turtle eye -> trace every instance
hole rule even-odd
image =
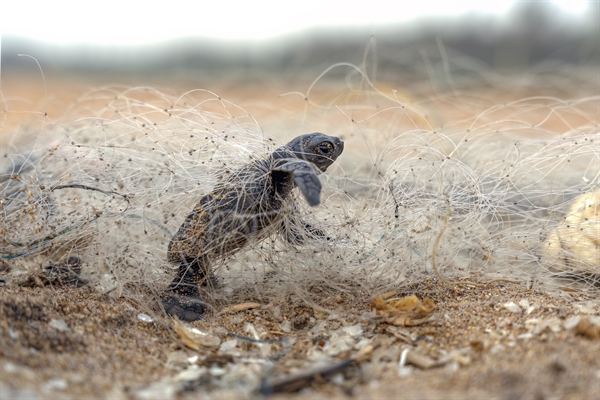
[[[327,141],[320,144],[319,144],[318,148],[319,152],[326,155],[330,154],[333,149],[333,145],[331,142]]]

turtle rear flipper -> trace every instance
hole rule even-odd
[[[180,320],[189,322],[201,319],[204,311],[204,307],[205,303],[199,298],[179,295],[173,292],[163,292],[161,295],[161,302],[165,310],[168,315],[177,316]]]
[[[161,295],[161,302],[167,314],[175,316],[184,321],[193,321],[201,319],[206,304],[201,300],[198,285],[210,279],[210,275],[207,277],[205,268],[206,260],[202,258],[197,258],[183,261],[179,267],[178,274],[169,285],[167,289]]]
[[[317,174],[315,170],[315,166],[311,163],[304,160],[297,159],[295,160],[290,160],[272,170],[274,172],[281,172],[290,175],[296,185],[300,190],[308,203],[312,206],[317,206],[320,202],[320,194],[322,186]],[[276,181],[283,178],[278,176],[277,174],[271,174]]]

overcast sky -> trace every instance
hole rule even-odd
[[[228,39],[263,39],[316,26],[330,26],[359,24],[376,26],[380,24],[407,21],[426,16],[461,16],[467,13],[483,13],[501,16],[508,12],[515,1],[494,1],[490,0],[462,1],[441,0],[399,1],[356,0],[336,1],[287,0],[283,1],[181,1],[175,0],[163,1],[103,0],[53,1],[1,0],[0,5],[0,29],[2,34],[13,34],[60,44],[85,43],[107,45],[135,45],[165,41],[181,37],[195,36]],[[584,13],[588,6],[587,1],[575,0],[558,1],[546,0],[558,4],[568,13]]]

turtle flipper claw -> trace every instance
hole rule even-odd
[[[189,322],[201,319],[204,311],[204,303],[198,298],[178,295],[174,293],[164,292],[161,301],[166,313],[173,316],[177,316],[180,320]]]

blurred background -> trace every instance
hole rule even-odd
[[[222,2],[188,1],[153,2],[119,1],[5,1],[0,4],[1,48],[1,80],[4,109],[14,111],[33,110],[42,98],[49,116],[57,117],[66,104],[75,100],[85,90],[103,85],[152,86],[160,90],[171,89],[176,93],[199,88],[211,90],[245,108],[267,126],[274,111],[289,110],[292,114],[305,108],[303,96],[323,71],[337,63],[352,63],[379,87],[400,89],[400,97],[417,103],[423,98],[473,85],[473,76],[477,74],[476,85],[488,84],[491,79],[501,89],[504,77],[529,87],[524,91],[555,95],[557,87],[540,84],[536,76],[568,70],[571,75],[599,69],[599,32],[600,10],[598,1],[351,1]],[[319,82],[337,82],[348,87],[353,68],[332,68]],[[597,73],[587,73],[576,85],[593,95],[598,93]],[[335,104],[336,93],[327,88],[316,103]],[[4,131],[12,129],[9,120],[21,117],[12,114],[2,125]],[[288,92],[299,92],[292,100],[279,96]],[[45,83],[35,60],[21,54],[34,56],[44,73]]]
[[[35,56],[47,72],[59,72],[72,75],[86,74],[106,79],[107,75],[119,80],[192,78],[200,74],[205,79],[219,78],[227,75],[249,79],[265,76],[290,79],[341,61],[359,64],[371,35],[377,39],[378,51],[383,56],[406,52],[408,48],[436,46],[440,39],[448,49],[478,60],[491,68],[521,70],[552,59],[578,64],[598,63],[598,1],[493,1],[479,2],[409,1],[232,2],[174,1],[169,3],[124,1],[49,2],[11,1],[2,2],[2,68],[4,73],[28,70],[31,63],[18,57],[19,52]]]

